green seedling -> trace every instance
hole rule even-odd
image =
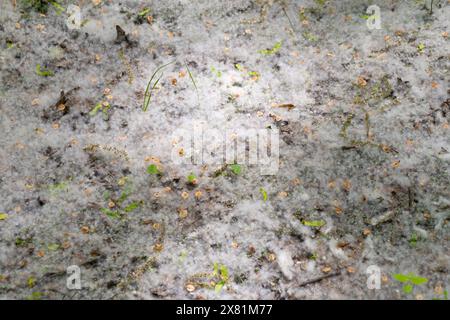
[[[194,79],[193,75],[190,70],[187,63],[185,61],[185,65],[191,81],[193,84],[196,91],[198,102],[199,100],[199,95],[198,90],[195,79]]]
[[[49,251],[57,251],[60,247],[60,245],[58,244],[49,244],[47,247]]]
[[[267,193],[265,189],[261,187],[259,190],[263,198],[263,201],[267,201],[268,197]]]
[[[302,220],[302,224],[306,226],[311,227],[319,228],[325,225],[327,223],[323,220],[313,220],[309,221],[305,220]]]
[[[222,72],[220,70],[214,69],[216,68],[212,66],[211,69],[210,67],[212,73],[215,74],[216,77],[220,78],[222,76]]]
[[[227,267],[224,265],[216,263],[214,263],[214,268],[212,276],[219,279],[215,286],[215,291],[216,293],[220,293],[224,285],[228,282],[229,278],[229,273]]]
[[[404,284],[402,288],[403,292],[406,294],[408,294],[412,292],[415,286],[424,284],[428,282],[428,279],[423,277],[418,276],[413,273],[409,273],[407,274],[394,274],[393,277],[396,280]]]
[[[230,168],[232,172],[236,175],[237,175],[241,174],[242,170],[241,166],[238,164],[234,164],[230,165]]]
[[[27,280],[27,284],[29,288],[31,288],[35,287],[36,283],[36,278],[35,278],[32,276],[30,276]]]
[[[147,16],[148,14],[149,12],[150,14],[151,9],[146,7],[147,8],[145,8],[138,13],[138,16],[143,17]]]
[[[191,174],[187,176],[187,179],[188,183],[192,184],[196,184],[197,182],[197,178],[192,172]]]
[[[152,164],[148,166],[146,172],[147,170],[147,173],[154,175],[159,174],[161,173],[155,164]]]
[[[276,53],[281,49],[282,44],[281,40],[280,42],[277,42],[271,49],[267,49],[259,50],[258,53],[265,55],[272,55]]]
[[[44,77],[49,77],[54,76],[54,74],[51,70],[43,69],[42,68],[40,64],[37,64],[36,66],[36,70],[35,70],[37,75]]]
[[[161,75],[157,78],[156,77],[158,73],[171,64],[175,62],[176,61],[172,61],[159,67],[156,70],[152,75],[146,87],[146,89],[144,95],[144,99],[143,106],[142,108],[144,112],[147,111],[149,105],[151,100],[152,94],[163,75],[161,71]],[[156,78],[156,79],[154,83],[153,82],[154,78]]]
[[[122,216],[118,211],[114,211],[106,208],[101,208],[100,211],[109,217],[114,219],[118,219],[122,218]]]
[[[421,43],[417,46],[417,49],[419,53],[423,53],[426,47],[425,44]]]

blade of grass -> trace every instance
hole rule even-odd
[[[162,75],[158,78],[153,86],[151,84],[157,73],[169,65],[175,62],[176,61],[172,61],[159,67],[156,70],[152,75],[146,87],[146,89],[144,95],[143,112],[147,111],[148,105],[149,105],[152,92],[155,88],[157,84],[160,80],[162,76]]]
[[[185,65],[188,72],[190,78],[195,88],[198,100],[199,102],[199,95],[197,86],[193,76],[189,68],[187,63],[185,61]]]

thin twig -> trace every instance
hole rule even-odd
[[[319,282],[325,279],[341,275],[341,273],[342,272],[338,271],[337,272],[329,274],[313,279],[306,281],[300,284],[299,283],[299,287],[302,287],[311,284]]]

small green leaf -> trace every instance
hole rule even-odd
[[[150,11],[150,8],[145,8],[137,14],[139,15],[137,16],[143,17],[147,15]]]
[[[216,293],[220,293],[225,283],[224,281],[221,281],[215,285],[215,291]]]
[[[236,65],[235,63],[235,68],[239,71],[243,71],[244,69],[244,68],[241,64],[237,63]]]
[[[259,190],[263,197],[263,201],[267,201],[268,197],[266,190],[264,188],[260,188],[260,190]]]
[[[41,292],[34,292],[29,296],[28,295],[27,300],[41,300],[41,299],[43,295]]]
[[[147,167],[147,173],[152,174],[160,174],[160,172],[155,164],[152,164]]]
[[[219,274],[219,266],[217,262],[214,263],[213,276],[218,276]]]
[[[428,280],[429,279],[422,277],[412,274],[411,273],[409,278],[412,283],[416,285],[420,285],[428,282]]]
[[[194,184],[197,182],[197,178],[192,172],[191,174],[187,176],[187,179],[189,183]]]
[[[270,55],[274,54],[280,50],[282,44],[281,40],[280,42],[278,42],[270,49],[259,50],[258,53],[265,55]]]
[[[0,222],[1,220],[5,220],[10,216],[8,214],[4,213],[0,213]]]
[[[423,43],[420,43],[417,48],[420,54],[421,53],[422,53],[426,47]]]
[[[140,203],[138,202],[133,202],[131,203],[124,208],[124,211],[128,213],[129,212],[131,212],[136,209],[140,206]]]
[[[404,284],[403,289],[402,287],[404,293],[408,294],[412,292],[413,288],[413,286],[409,284],[405,285]]]
[[[60,245],[58,244],[50,244],[46,247],[51,251],[55,251],[59,249],[60,247]]]
[[[302,221],[303,225],[311,227],[319,227],[319,228],[325,225],[327,223],[323,220],[314,220],[310,221],[304,220]]]
[[[238,164],[234,164],[230,165],[230,168],[233,173],[237,175],[239,175],[241,173],[242,169],[240,165]]]
[[[95,116],[98,112],[99,111],[102,109],[102,103],[100,102],[96,104],[96,105],[89,113],[90,116]]]
[[[37,64],[36,67],[36,73],[37,75],[45,77],[54,76],[53,72],[49,70],[41,69],[41,65],[39,64]]]
[[[29,288],[31,288],[35,287],[36,283],[36,279],[34,277],[30,276],[27,280],[27,284]]]
[[[395,274],[394,273],[393,278],[396,280],[402,283],[408,282],[409,281],[409,277],[407,275],[401,274]]]
[[[109,217],[115,219],[120,219],[121,217],[120,213],[116,212],[118,211],[113,211],[109,209],[105,208],[100,208],[101,212],[105,214]]]
[[[221,265],[220,270],[221,277],[223,281],[227,281],[229,276],[228,270],[226,266],[225,265]]]

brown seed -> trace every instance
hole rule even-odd
[[[269,253],[267,257],[270,262],[272,262],[276,260],[276,255],[273,253]]]
[[[115,203],[113,201],[109,201],[108,206],[110,208],[114,208],[115,207]]]
[[[183,199],[187,199],[189,197],[189,193],[185,191],[183,192],[182,192],[181,196]]]
[[[357,270],[353,267],[349,266],[348,268],[347,266],[347,272],[350,273],[355,273],[356,271]]]
[[[186,287],[185,287],[188,292],[192,292],[195,291],[196,288],[195,287],[193,284],[187,284]]]
[[[327,273],[328,273],[333,269],[331,267],[327,266],[326,266],[322,268],[322,272]]]
[[[365,87],[367,85],[367,81],[361,76],[359,76],[357,80],[357,83],[359,87]]]
[[[163,244],[159,243],[158,243],[156,244],[155,244],[153,249],[154,249],[155,252],[161,252],[163,249]]]
[[[202,191],[199,190],[195,192],[195,196],[198,200],[199,199],[202,197]]]
[[[87,226],[82,226],[80,229],[80,231],[84,234],[88,234],[90,232],[90,228]]]
[[[393,162],[391,166],[393,166],[391,167],[395,169],[399,168],[400,164],[400,160],[397,160]]]
[[[350,180],[348,179],[346,179],[344,180],[342,185],[345,191],[349,192],[351,188],[352,185]]]
[[[186,218],[188,216],[188,212],[187,209],[183,208],[181,208],[177,211],[179,212],[179,217],[182,219]]]
[[[367,236],[371,234],[371,230],[367,228],[363,230],[363,235],[366,236]]]

